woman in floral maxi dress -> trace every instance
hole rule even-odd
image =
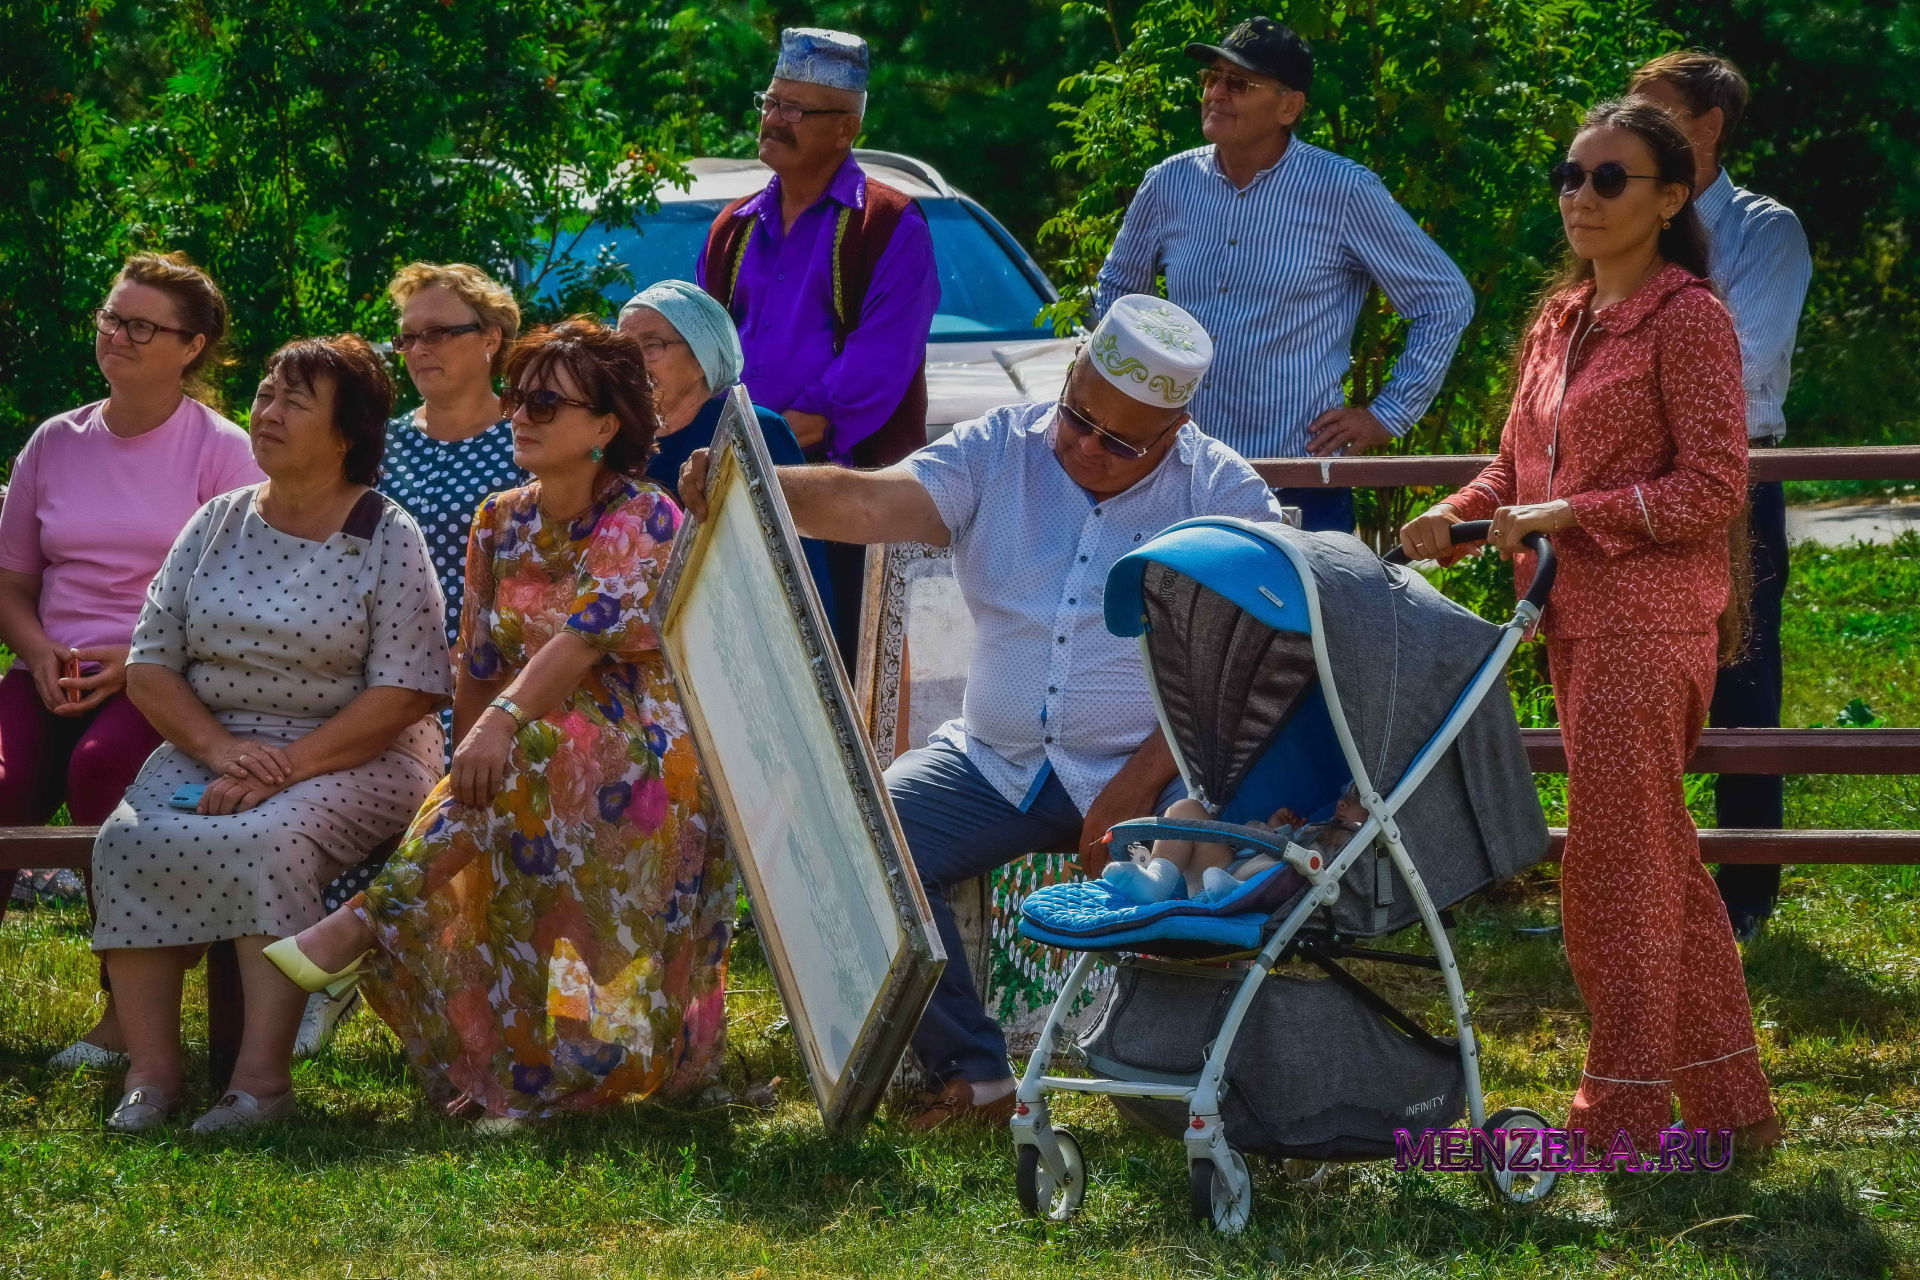
[[[452,772],[431,794],[381,876],[337,914],[294,941],[320,964],[349,957],[373,942],[369,1003],[394,1030],[435,1101],[478,1104],[489,1117],[533,1118],[699,1088],[716,1077],[724,1045],[724,980],[734,909],[734,874],[655,635],[645,618],[681,514],[656,486],[633,477],[645,464],[653,420],[638,343],[602,326],[575,321],[524,338],[507,370],[518,458],[538,479],[483,502],[471,531],[457,671],[456,732],[462,736]],[[564,637],[578,638],[597,655],[573,688],[541,708],[536,656]],[[551,454],[563,465],[593,459],[586,509],[555,503]],[[623,419],[611,438],[571,437],[596,415]],[[624,419],[644,412],[646,431],[631,431]],[[489,772],[489,734],[502,745]]]

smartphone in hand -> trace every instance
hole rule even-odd
[[[177,810],[192,812],[196,811],[207,789],[206,785],[198,785],[188,784],[179,788],[169,800],[169,806]]]
[[[81,660],[76,656],[69,656],[65,661],[63,674],[66,678],[77,680],[82,676]],[[64,690],[66,703],[72,704],[80,702],[85,695],[83,690],[67,686]]]

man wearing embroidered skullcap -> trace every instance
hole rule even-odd
[[[849,466],[882,466],[900,460],[926,441],[925,349],[940,294],[930,232],[923,211],[904,193],[868,177],[851,155],[866,105],[869,59],[866,42],[846,33],[813,28],[783,30],[779,57],[767,90],[754,95],[760,110],[759,157],[775,174],[763,190],[726,206],[714,221],[698,266],[698,282],[733,316],[745,353],[743,380],[754,402],[784,415],[810,460]],[[841,546],[828,549],[836,603],[831,615],[837,644],[849,668],[857,645],[865,549]]]
[[[1106,575],[1117,560],[1172,524],[1207,514],[1278,523],[1281,510],[1249,464],[1190,420],[1187,410],[1208,372],[1215,345],[1195,318],[1165,300],[1137,294],[1116,300],[1071,370],[1060,402],[997,408],[884,470],[779,467],[778,477],[800,533],[849,542],[919,542],[952,547],[955,576],[976,628],[963,715],[888,767],[885,780],[945,946],[948,963],[913,1039],[915,1051],[940,1088],[910,1124],[918,1130],[957,1120],[1004,1124],[1012,1112],[1015,1084],[1001,1027],[980,1003],[946,894],[949,888],[1038,850],[1078,848],[1083,870],[1096,875],[1105,861],[1101,838],[1115,822],[1157,813],[1185,791],[1157,724],[1137,643],[1110,634],[1102,619]],[[695,515],[703,514],[707,455],[695,452],[681,477],[680,492]]]
[[[1313,76],[1313,53],[1293,30],[1267,17],[1254,17],[1238,25],[1218,44],[1192,43],[1185,52],[1201,64],[1201,125],[1209,144],[1174,156],[1147,170],[1101,272],[1094,310],[1100,316],[1123,294],[1147,290],[1164,274],[1168,297],[1198,317],[1220,344],[1214,368],[1193,410],[1205,428],[1248,458],[1360,453],[1402,435],[1421,418],[1438,392],[1473,308],[1472,292],[1458,268],[1396,202],[1378,176],[1350,160],[1293,137]],[[1358,315],[1369,288],[1377,285],[1409,327],[1389,381],[1364,405],[1347,405],[1343,386]],[[1300,488],[1280,491],[1281,502],[1301,508],[1305,528],[1352,531],[1355,521],[1350,489]]]

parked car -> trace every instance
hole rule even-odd
[[[871,176],[915,197],[930,223],[942,299],[932,324],[928,349],[929,439],[1000,404],[1053,400],[1060,394],[1076,343],[1034,323],[1041,308],[1057,299],[1057,291],[1031,256],[978,202],[949,185],[931,165],[886,151],[856,150],[855,157]],[[665,277],[692,280],[712,220],[727,203],[763,188],[772,172],[757,160],[697,158],[687,164],[693,178],[689,190],[662,189],[659,208],[622,225],[595,224],[569,246],[568,257],[590,264],[604,248],[629,270],[635,285],[609,288],[604,295],[613,312],[638,288]]]

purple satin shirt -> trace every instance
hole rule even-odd
[[[832,460],[846,465],[851,449],[886,423],[924,362],[927,339],[940,294],[931,236],[924,214],[915,205],[904,214],[878,262],[857,323],[837,357],[834,352],[832,249],[839,207],[864,208],[866,175],[849,154],[822,197],[783,232],[779,176],[733,215],[757,220],[745,246],[732,305],[745,356],[743,380],[754,402],[782,413],[794,411],[824,415],[828,421],[827,446]],[[704,248],[698,266],[699,283],[712,290]]]

